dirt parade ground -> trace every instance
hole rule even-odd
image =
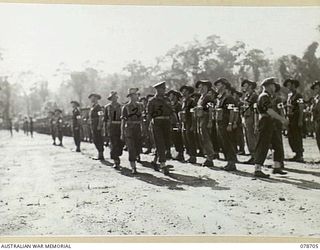
[[[154,171],[151,166],[152,155],[142,155],[142,162],[137,165],[139,175],[131,175],[126,151],[122,157],[122,172],[112,168],[109,156],[109,149],[105,149],[106,163],[95,161],[90,158],[97,155],[93,144],[82,143],[82,153],[73,152],[74,146],[72,137],[64,137],[64,147],[53,146],[50,135],[35,134],[33,139],[20,132],[11,138],[8,131],[0,131],[0,235],[175,235],[235,235],[278,236],[303,236],[320,237],[320,165],[311,163],[320,158],[314,139],[304,139],[306,164],[287,162],[288,175],[282,176],[272,175],[272,170],[266,167],[264,170],[272,176],[270,180],[255,179],[252,174],[254,166],[238,164],[238,172],[229,173],[219,169],[226,163],[222,161],[216,161],[213,169],[169,160],[176,170],[169,176]],[[293,155],[286,144],[286,158]],[[248,156],[240,156],[239,161],[247,160]],[[203,162],[204,158],[198,158],[199,163]],[[265,163],[272,164],[270,159]]]

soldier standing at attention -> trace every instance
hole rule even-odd
[[[121,136],[121,108],[122,108],[118,101],[118,97],[117,92],[113,91],[112,91],[108,97],[107,99],[112,102],[105,106],[105,115],[106,133],[107,135],[110,139],[110,152],[111,158],[114,162],[114,166],[112,166],[116,169],[120,169],[120,156],[122,155],[124,143],[123,142],[120,138]]]
[[[184,144],[188,153],[190,157],[187,161],[187,162],[192,163],[196,163],[196,159],[197,151],[196,153],[195,133],[194,129],[192,129],[196,127],[193,124],[194,121],[192,117],[191,109],[195,107],[196,105],[195,101],[191,96],[194,91],[194,87],[184,85],[180,88],[180,92],[182,93],[183,98],[181,112],[180,110],[179,116],[182,123],[182,132]]]
[[[233,133],[234,113],[235,101],[231,94],[227,94],[230,92],[231,86],[227,79],[223,78],[219,78],[218,80],[213,83],[216,88],[218,93],[216,106],[215,110],[216,114],[216,123],[221,144],[225,157],[228,163],[223,169],[227,171],[236,171],[236,161],[237,163],[236,149],[235,149],[232,137]]]
[[[242,108],[243,102],[241,101],[242,93],[234,89],[232,89],[232,95],[235,101],[234,112],[234,121],[233,126],[235,139],[235,143],[236,151],[238,154],[239,155],[245,155],[245,147],[243,130],[242,121],[240,113],[240,109]]]
[[[156,90],[156,95],[152,98],[150,100],[147,107],[147,113],[149,118],[151,122],[156,149],[157,155],[158,160],[159,158],[160,166],[160,170],[162,170],[165,175],[169,174],[169,170],[166,164],[166,151],[170,146],[170,134],[171,130],[170,117],[173,111],[171,106],[170,101],[165,95],[166,86],[165,82],[160,82],[153,86]],[[157,172],[159,169],[155,163],[154,167]]]
[[[274,120],[274,132],[273,136],[276,138],[271,141],[279,145],[272,145],[272,147],[274,151],[274,159],[276,159],[274,162],[274,167],[273,174],[279,174],[283,175],[288,174],[281,169],[284,167],[284,149],[282,135],[283,126],[281,122],[279,120],[275,119]],[[277,83],[275,89],[275,93],[272,103],[273,101],[273,109],[280,115],[284,118],[285,118],[285,110],[282,99],[280,93],[281,88],[280,84]]]
[[[133,175],[137,173],[136,164],[137,159],[139,158],[142,140],[142,124],[143,104],[138,102],[138,88],[130,88],[127,97],[130,98],[129,103],[125,104],[122,109],[121,116],[122,121],[121,126],[121,140],[126,142],[128,148],[129,160]]]
[[[72,107],[73,108],[72,115],[72,128],[74,140],[76,147],[76,152],[81,152],[80,148],[81,138],[80,134],[81,124],[81,113],[79,108],[80,106],[79,102],[75,101],[71,101]]]
[[[58,138],[60,142],[58,145],[59,146],[63,146],[62,142],[63,138],[63,123],[62,114],[62,110],[58,109],[56,109],[55,112],[56,120],[55,127],[56,135]]]
[[[320,152],[320,81],[316,81],[312,84],[311,88],[314,92],[315,96],[314,96],[313,100],[312,109],[311,107],[315,131],[317,144],[319,150]],[[320,162],[320,161],[318,162],[319,164]]]
[[[255,91],[257,85],[256,82],[254,82],[247,79],[243,80],[241,84],[242,90],[245,94],[243,101],[244,101],[244,104],[242,108],[242,115],[244,118],[245,137],[246,139],[248,149],[250,153],[251,157],[248,161],[247,161],[243,163],[250,164],[254,164],[254,152],[256,145],[256,141],[255,126],[256,128],[255,120],[256,122],[255,115],[256,105],[258,97],[257,93]]]
[[[292,79],[286,79],[283,84],[289,91],[287,102],[287,115],[289,120],[288,133],[288,138],[289,144],[292,150],[295,154],[294,158],[289,159],[290,161],[303,162],[303,118],[304,102],[303,98],[301,94],[296,91],[299,86],[299,81]]]
[[[55,126],[56,120],[55,122],[54,112],[52,111],[50,111],[48,112],[49,116],[49,121],[50,131],[53,141],[53,145],[56,145],[56,141]]]
[[[212,95],[211,97],[208,93],[209,89],[211,89],[212,85],[211,81],[205,80],[201,80],[196,82],[196,88],[200,89],[200,93],[201,95],[198,101],[196,109],[196,113],[199,119],[199,130],[201,141],[201,143],[203,147],[204,153],[206,156],[206,161],[201,166],[212,167],[214,166],[213,161],[215,154],[212,143],[210,139],[210,135],[209,130],[211,130],[211,127],[209,125],[209,121],[211,121],[211,116],[209,120],[209,106],[208,104],[213,102]]]
[[[181,122],[178,114],[181,110],[182,105],[181,104],[179,100],[182,97],[180,92],[178,92],[174,90],[170,90],[167,94],[170,100],[173,112],[171,116],[171,123],[172,127],[171,134],[172,141],[175,147],[175,149],[178,153],[177,157],[174,159],[183,162],[184,160],[184,150],[182,138],[181,127]]]
[[[274,110],[273,99],[274,93],[275,95],[276,85],[275,78],[267,78],[262,82],[263,92],[259,95],[257,104],[257,108],[259,113],[258,132],[257,142],[255,152],[255,169],[254,176],[262,178],[269,178],[270,176],[264,173],[263,173],[261,169],[267,156],[271,144],[276,152],[281,152],[281,141],[277,140],[279,139],[276,132],[274,120],[277,120],[287,127],[288,121]],[[274,154],[274,162],[281,162],[281,154]]]
[[[102,98],[99,94],[91,93],[93,94],[90,94],[88,98],[89,98],[92,104],[92,106],[89,112],[89,119],[90,121],[93,140],[93,142],[98,152],[98,157],[92,159],[97,160],[104,161],[104,157],[103,153],[104,149],[104,142],[102,133],[103,125],[103,114],[104,116],[103,108],[99,105],[98,101]]]

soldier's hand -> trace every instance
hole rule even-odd
[[[121,134],[120,139],[122,141],[124,141],[124,136],[125,135]]]
[[[208,129],[211,129],[213,127],[212,122],[209,122],[207,126]]]
[[[299,121],[298,123],[298,127],[301,128],[303,127],[303,121]]]
[[[233,129],[236,129],[237,128],[237,124],[235,122],[233,125]]]

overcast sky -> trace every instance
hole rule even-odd
[[[70,5],[7,4],[0,4],[0,46],[4,54],[4,60],[0,64],[0,72],[11,73],[32,70],[37,75],[49,79],[51,88],[56,87],[61,80],[53,75],[61,62],[65,62],[70,69],[77,70],[83,68],[87,61],[108,73],[120,71],[124,65],[134,59],[138,59],[147,64],[152,64],[157,56],[162,55],[176,44],[181,44],[191,40],[196,37],[201,40],[212,34],[219,35],[226,43],[230,44],[238,40],[244,41],[252,47],[263,49],[272,49],[275,57],[285,54],[295,54],[301,56],[306,47],[313,41],[320,41],[320,32],[315,29],[320,23],[320,8],[283,8],[207,7],[174,7],[132,6]]]

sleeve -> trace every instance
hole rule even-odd
[[[231,97],[227,97],[224,102],[224,108],[228,109],[229,110],[234,110],[234,109],[236,105],[235,104],[235,100],[230,96]]]
[[[108,106],[105,106],[104,109],[104,120],[105,122],[108,121],[109,117],[108,112]]]
[[[126,106],[123,106],[121,110],[121,117],[119,118],[126,120],[127,120],[128,116],[128,114]]]
[[[147,116],[152,117],[153,107],[152,100],[149,100],[147,104],[146,113],[147,111]]]

